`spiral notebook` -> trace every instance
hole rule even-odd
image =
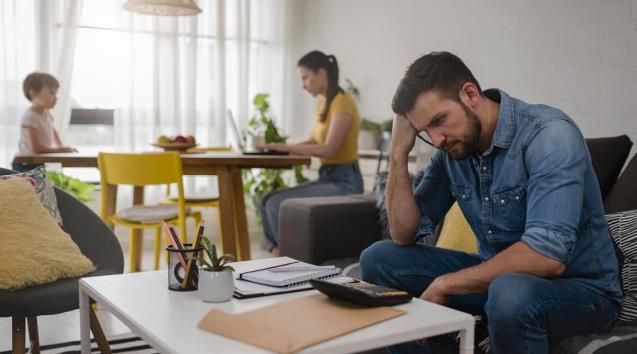
[[[261,284],[278,287],[287,287],[294,286],[306,283],[310,280],[335,276],[341,274],[341,269],[333,266],[318,266],[298,261],[293,262],[273,267],[242,273],[239,275],[239,279]]]

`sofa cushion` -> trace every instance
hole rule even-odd
[[[617,180],[618,177],[632,146],[632,142],[627,135],[623,135],[615,137],[593,138],[585,139],[592,159],[592,164],[600,186],[602,198],[606,197]]]
[[[619,317],[623,321],[637,321],[637,210],[633,210],[612,214],[606,216],[612,238],[623,257],[623,261],[620,265],[620,271],[622,287],[624,294],[624,299]]]
[[[618,180],[604,201],[605,209],[607,213],[612,213],[629,210],[637,209],[637,153],[631,159]]]

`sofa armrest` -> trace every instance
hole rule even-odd
[[[289,199],[281,203],[279,217],[279,247],[281,256],[286,256],[314,264],[319,264],[329,259],[348,257],[358,257],[361,251],[376,241],[380,239],[380,227],[374,198],[369,195],[350,195],[344,196],[302,198]]]

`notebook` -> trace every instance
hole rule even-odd
[[[234,283],[234,297],[238,299],[245,299],[280,294],[302,291],[312,290],[313,286],[308,282],[293,286],[283,287],[277,287],[260,284],[235,278]],[[357,280],[346,276],[333,276],[324,280],[337,284],[342,284],[354,282]]]
[[[243,273],[239,274],[239,279],[249,281],[255,283],[278,287],[287,287],[300,285],[307,282],[312,279],[326,278],[341,274],[341,268],[330,266],[318,266],[298,261],[293,262],[277,266]],[[300,268],[303,270],[293,271],[281,271],[281,269],[293,269]]]

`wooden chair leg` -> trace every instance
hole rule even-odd
[[[30,343],[29,352],[31,354],[40,354],[39,339],[39,334],[38,330],[37,317],[33,316],[31,317],[27,317],[28,330]]]
[[[25,354],[25,316],[12,316],[12,354]]]
[[[94,310],[91,306],[90,309],[90,327],[93,334],[95,340],[102,354],[112,354],[109,344],[104,334],[101,326]]]

